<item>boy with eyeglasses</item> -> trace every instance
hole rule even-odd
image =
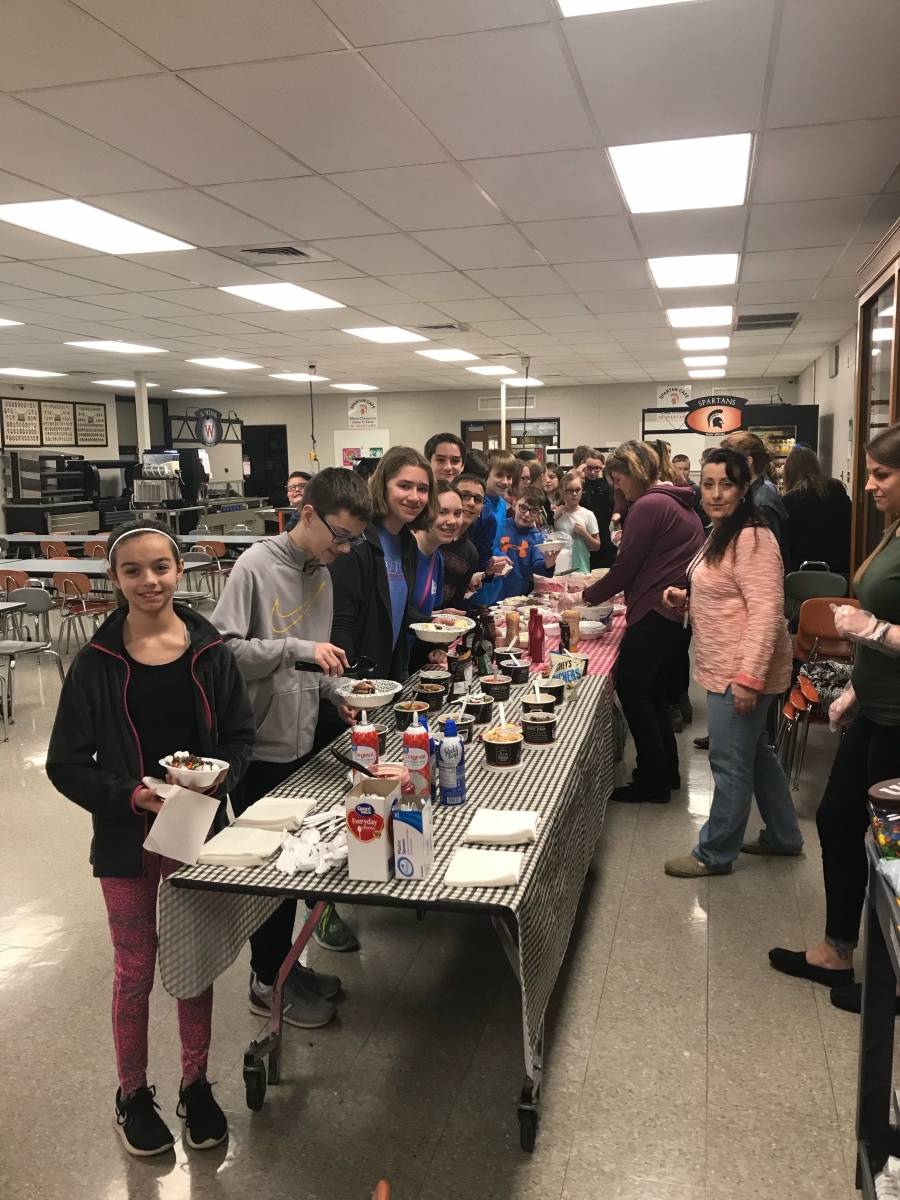
[[[333,700],[345,721],[352,724],[353,714],[335,695],[337,679],[349,665],[344,651],[330,641],[333,613],[331,576],[326,566],[361,542],[372,510],[368,487],[356,473],[340,468],[328,468],[314,475],[306,485],[295,528],[254,544],[239,557],[210,619],[235,655],[248,689],[256,721],[256,743],[248,770],[229,797],[237,816],[305,764],[312,751],[321,696]],[[251,938],[250,1012],[269,1015],[274,981],[293,941],[296,901],[285,901]],[[292,970],[284,990],[285,1022],[307,1029],[328,1023],[335,1011],[330,999],[341,988],[338,977],[315,972],[298,964]],[[323,673],[297,672],[295,662],[316,662]]]
[[[573,456],[573,462],[576,474],[580,475],[582,482],[581,506],[591,512],[596,520],[600,546],[590,548],[589,569],[612,566],[617,554],[617,549],[613,541],[610,527],[614,508],[614,496],[610,483],[604,478],[603,471],[605,462],[603,454],[587,444],[576,447]]]
[[[295,528],[299,520],[300,511],[304,505],[303,496],[306,485],[313,478],[310,473],[303,471],[293,471],[289,476],[286,488],[288,503],[295,509],[284,528],[284,532],[289,532]]]
[[[528,594],[532,591],[534,575],[553,576],[559,551],[541,551],[540,546],[545,539],[535,524],[542,514],[543,492],[538,487],[527,487],[516,500],[513,515],[501,526],[498,541],[498,551],[512,563],[512,570],[500,580],[499,599]]]

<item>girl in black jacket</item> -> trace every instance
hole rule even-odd
[[[109,575],[129,603],[112,614],[74,660],[63,687],[47,758],[47,775],[59,791],[92,814],[94,832],[91,855],[95,876],[100,877],[114,949],[113,1029],[120,1083],[116,1098],[116,1122],[128,1152],[142,1157],[171,1150],[175,1139],[159,1115],[146,1079],[149,996],[153,983],[157,945],[156,912],[158,885],[178,864],[142,848],[161,799],[142,779],[162,773],[159,759],[179,749],[228,762],[210,790],[223,798],[245,771],[255,736],[253,714],[236,660],[211,624],[188,608],[173,605],[173,596],[184,569],[180,548],[168,529],[155,521],[141,520],[122,525],[109,540]],[[185,1141],[198,1150],[220,1144],[227,1135],[227,1123],[205,1077],[211,1029],[212,987],[195,998],[178,1001],[183,1073],[177,1114],[185,1119]]]

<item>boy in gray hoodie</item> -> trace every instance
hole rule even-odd
[[[353,714],[334,696],[338,678],[348,665],[344,651],[330,642],[333,609],[331,576],[326,566],[361,541],[372,512],[368,488],[357,474],[342,468],[328,468],[316,474],[307,485],[295,528],[255,544],[239,556],[211,619],[236,658],[247,686],[256,721],[256,742],[246,774],[230,795],[237,815],[294,773],[311,755],[321,696],[333,700],[348,724]],[[286,901],[251,937],[250,1012],[265,1016],[270,1014],[273,983],[292,943],[296,901]],[[341,987],[337,976],[320,974],[296,964],[284,987],[286,1022],[306,1028],[322,1026],[335,1014],[330,999]],[[323,674],[295,670],[296,661],[316,662]]]

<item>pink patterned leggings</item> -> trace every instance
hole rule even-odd
[[[153,986],[158,942],[156,923],[157,897],[160,880],[165,878],[180,864],[145,850],[143,876],[138,878],[101,878],[100,882],[105,900],[114,952],[115,967],[112,1010],[113,1030],[119,1079],[123,1095],[128,1096],[147,1083],[149,998]],[[213,990],[211,986],[197,997],[177,1002],[183,1076],[186,1085],[205,1075],[210,1044]]]

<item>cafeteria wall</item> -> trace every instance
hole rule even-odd
[[[528,409],[527,418],[560,418],[563,448],[587,441],[609,446],[641,435],[641,410],[656,406],[657,388],[668,381],[555,388],[549,385],[536,390],[536,407]],[[434,432],[459,432],[461,420],[497,421],[498,411],[478,411],[479,396],[498,396],[498,390],[478,390],[423,392],[377,393],[378,427],[389,430],[392,444],[410,444],[420,448]],[[286,424],[288,433],[289,460],[293,469],[302,469],[309,463],[310,421],[308,394],[295,396],[230,398],[228,407],[247,424]],[[315,428],[320,467],[334,465],[333,431],[348,428],[347,396],[315,393]],[[756,403],[763,403],[776,392],[787,403],[797,403],[797,385],[783,378],[726,380],[727,392],[746,396]],[[508,415],[511,420],[522,419],[521,389],[508,389]],[[694,396],[713,394],[715,386],[693,383]],[[513,407],[518,397],[520,408]]]
[[[830,376],[829,365],[833,359],[834,347],[814,361],[798,376],[798,403],[819,404],[819,453],[824,471],[849,485],[851,481],[852,459],[852,425],[855,408],[855,384],[857,349],[857,331],[855,326],[840,339],[837,350],[837,375]]]

